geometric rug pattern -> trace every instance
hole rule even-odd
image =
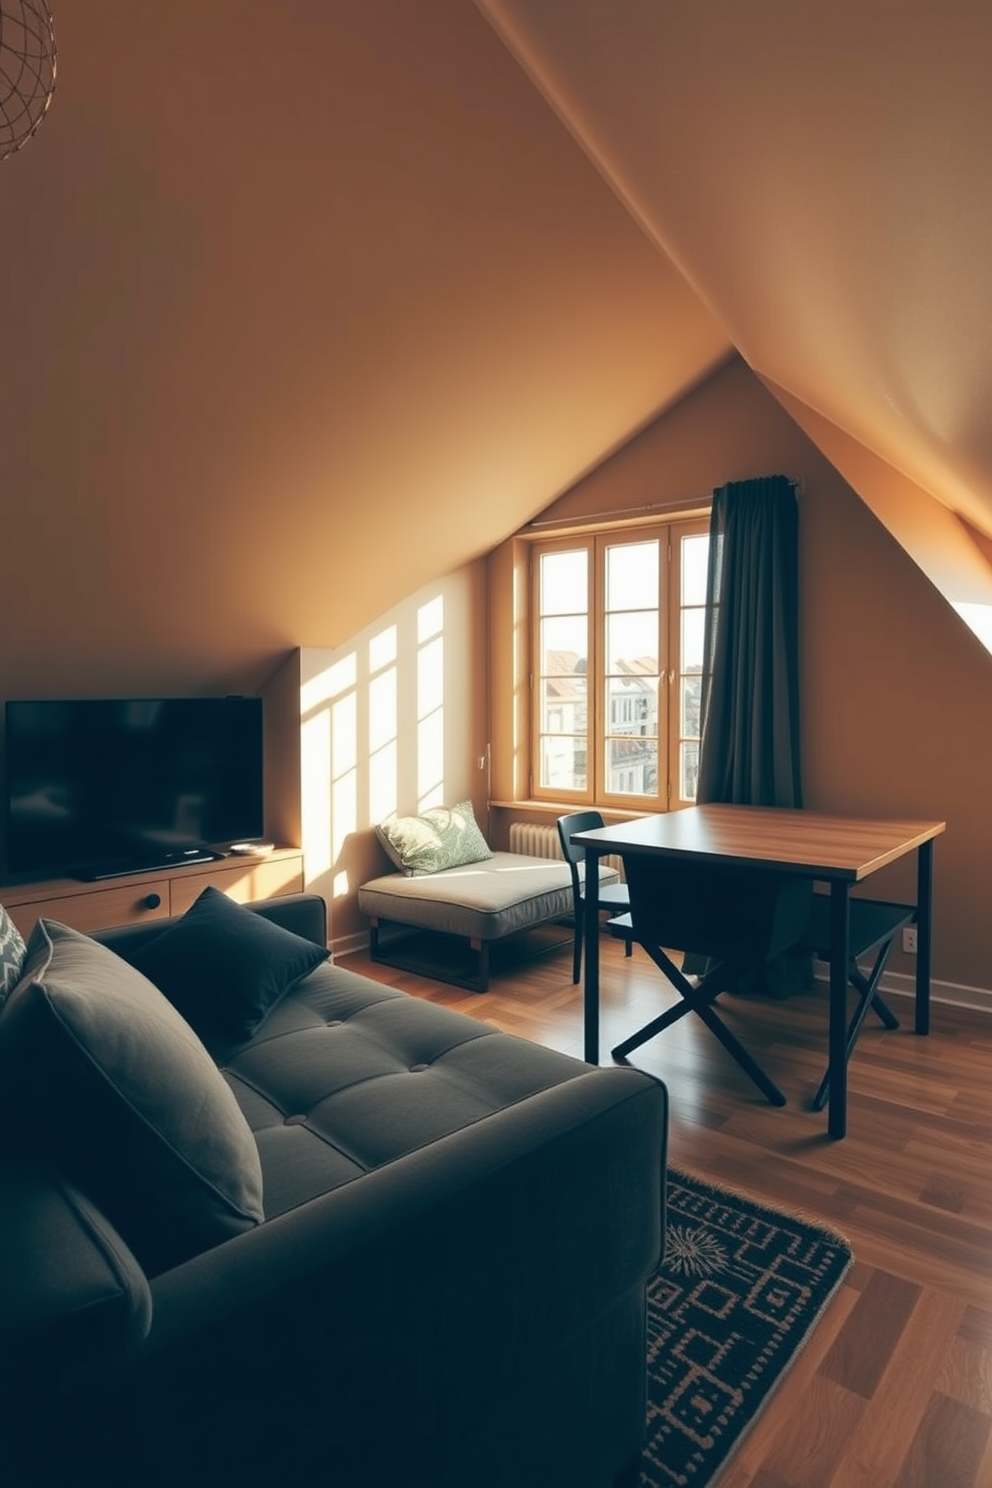
[[[844,1238],[814,1222],[774,1209],[683,1172],[669,1168],[667,1178],[666,1256],[648,1288],[648,1418],[640,1481],[643,1488],[705,1488],[723,1466],[803,1346],[854,1259]]]

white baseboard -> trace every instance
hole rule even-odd
[[[931,979],[931,1002],[966,1008],[992,1014],[992,989],[973,987]],[[913,998],[915,994],[915,980],[912,975],[887,971],[882,974],[879,986],[881,992],[888,996]],[[825,964],[817,962],[816,980],[825,982],[829,979]]]
[[[367,930],[334,939],[331,943],[332,959],[337,959],[359,951],[367,951],[369,944],[369,935]]]

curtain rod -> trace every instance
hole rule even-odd
[[[534,519],[525,524],[525,528],[566,525],[572,523],[614,519],[654,512],[664,513],[709,506],[712,499],[712,492],[705,497],[683,499],[676,502],[651,502],[644,505],[588,513],[582,512],[555,517]],[[802,477],[788,479],[798,500],[804,494],[804,481]]]

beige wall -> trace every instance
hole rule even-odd
[[[296,660],[299,736],[301,824],[307,887],[324,895],[330,910],[332,944],[339,951],[366,935],[367,925],[357,909],[356,890],[364,880],[392,869],[371,828],[391,813],[412,814],[431,806],[472,799],[482,831],[487,832],[487,756],[485,660],[485,565],[479,561],[415,592],[339,648],[303,647]]]
[[[934,975],[941,982],[982,989],[992,987],[992,958],[986,943],[987,887],[992,877],[992,775],[987,764],[992,735],[992,658],[928,580],[750,371],[738,360],[542,514],[542,519],[577,520],[597,513],[697,501],[725,481],[781,472],[800,480],[802,707],[805,801],[810,808],[948,821],[936,848]],[[496,645],[493,663],[494,794],[512,791],[524,693],[513,709],[506,704],[515,635],[512,620],[513,544],[504,544],[490,559]],[[872,891],[895,897],[913,892],[911,869],[904,863],[875,877]],[[909,972],[913,963],[899,955],[893,969]]]

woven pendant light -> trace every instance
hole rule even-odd
[[[21,148],[35,133],[48,110],[55,90],[57,58],[53,19],[46,0],[0,0],[0,160],[5,159]]]

